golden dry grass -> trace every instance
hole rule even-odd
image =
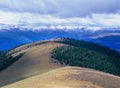
[[[20,52],[23,50],[33,47],[39,45],[46,43],[52,42],[61,41],[61,39],[60,38],[56,38],[56,39],[47,40],[34,42],[20,46],[11,50],[9,53],[12,54]]]
[[[61,44],[57,43],[51,41],[47,43],[34,46],[31,47],[26,49],[24,46],[21,46],[15,49],[18,50],[20,49],[20,51],[14,54],[14,55],[12,56],[17,55],[22,52],[25,52],[25,55],[16,62],[11,66],[9,67],[5,70],[0,73],[0,86],[1,86],[14,82],[19,81],[19,80],[27,78],[38,74],[42,74],[43,73],[51,70],[54,69],[61,67],[61,65],[56,63],[55,62],[51,57],[51,53],[50,55],[52,49],[54,49],[54,48],[59,46],[63,46],[65,44]]]
[[[112,75],[100,72],[97,71],[84,68],[76,67],[64,67],[62,68],[61,68],[45,73],[44,74],[35,76],[18,82],[12,84],[4,87],[2,88],[119,88],[120,86],[120,78]]]
[[[5,86],[1,88],[120,88],[120,77],[119,77],[105,73],[98,71],[90,69],[78,67],[69,67],[71,66],[65,67],[63,66],[58,63],[58,62],[51,58],[51,51],[56,47],[65,46],[64,44],[53,42],[55,41],[59,41],[59,39],[55,40],[53,40],[42,42],[37,42],[25,45],[19,47],[9,52],[14,54],[12,55],[15,56],[19,54],[20,53],[25,52],[25,56],[24,54],[23,57],[5,70],[0,73],[0,86]]]

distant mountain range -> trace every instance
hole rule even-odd
[[[104,28],[101,30],[95,30],[95,28],[94,26],[92,31],[92,28],[84,27],[73,29],[50,29],[50,27],[47,28],[49,29],[44,28],[44,29],[39,28],[41,27],[35,27],[35,30],[33,25],[33,28],[28,27],[24,25],[8,25],[0,24],[0,50],[8,50],[12,48],[16,47],[20,45],[25,44],[32,42],[34,42],[40,40],[46,40],[54,38],[62,38],[66,37],[78,39],[82,39],[88,41],[95,42],[111,48],[120,51],[120,28]]]

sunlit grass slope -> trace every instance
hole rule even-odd
[[[32,46],[28,48],[28,45],[24,45],[19,47],[12,51],[13,55],[14,56],[18,55],[20,53],[25,52],[25,54],[21,57],[23,58],[21,58],[11,66],[4,70],[5,71],[0,72],[0,86],[1,86],[14,82],[30,77],[36,75],[44,73],[57,68],[61,67],[61,65],[59,64],[51,58],[51,52],[53,48],[54,50],[54,48],[59,46],[63,46],[64,44],[57,43],[51,41],[47,42],[46,42],[42,44],[37,43],[35,43],[39,45],[34,45],[34,43],[28,44]]]
[[[44,74],[35,76],[18,82],[12,84],[4,87],[2,88],[119,88],[120,86],[120,79],[119,77],[108,74],[101,72],[100,72],[93,70],[88,69],[79,67],[71,67],[67,66],[69,67],[58,68],[60,69],[53,70]]]

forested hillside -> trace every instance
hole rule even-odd
[[[21,57],[24,53],[17,55],[19,56],[13,57],[6,52],[0,51],[0,71],[4,70],[6,68],[11,65]]]
[[[59,47],[53,50],[52,55],[52,57],[58,60],[61,64],[73,66],[77,66],[90,68],[102,71],[116,75],[119,75],[120,77],[120,53],[114,50],[112,50],[108,48],[94,43],[82,41],[83,40],[77,40],[68,38],[64,38],[66,39],[63,39],[61,43],[64,43],[70,45],[70,46]]]

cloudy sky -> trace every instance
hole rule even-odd
[[[51,25],[52,29],[56,25],[60,27],[63,26],[75,26],[73,27],[83,26],[102,27],[120,27],[120,0],[0,0],[0,23],[6,24],[10,24],[29,23],[35,23],[43,25]]]

